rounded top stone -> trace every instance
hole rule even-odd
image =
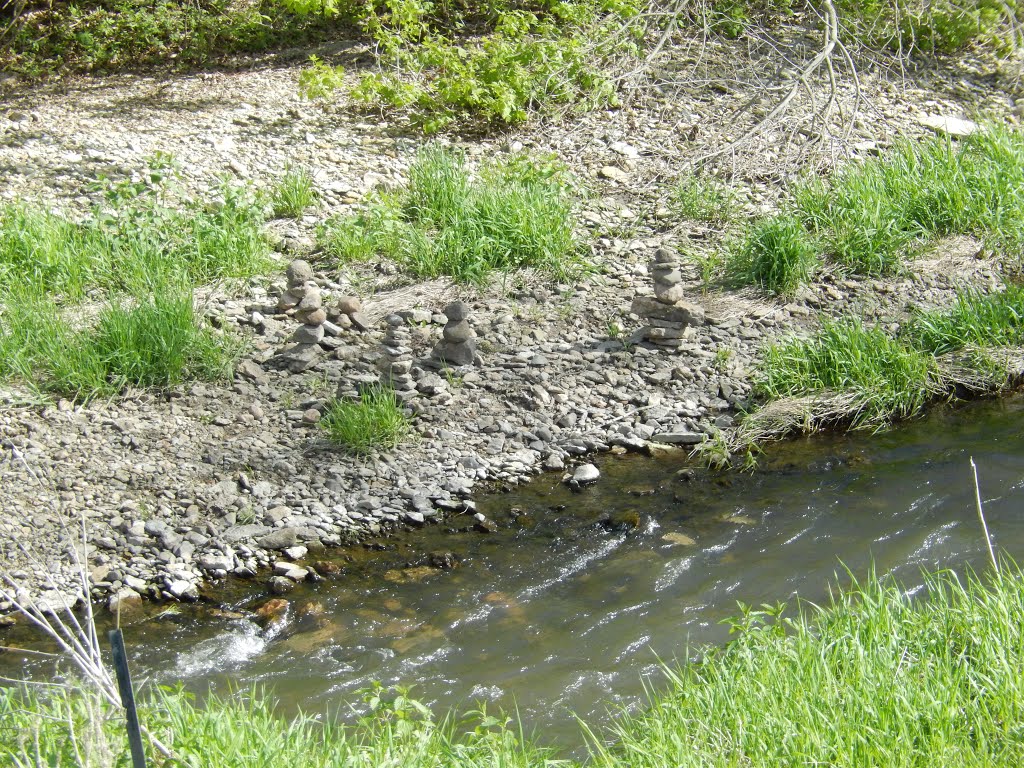
[[[469,305],[461,301],[451,302],[445,309],[444,313],[449,321],[460,321],[465,319],[469,316],[470,310]]]
[[[289,285],[293,286],[302,285],[307,282],[315,280],[312,267],[307,261],[299,259],[291,262],[287,267],[286,274]]]
[[[393,327],[402,326],[405,324],[405,319],[401,315],[397,314],[389,314],[385,319],[386,324]]]
[[[676,262],[676,256],[670,250],[663,248],[658,248],[655,252],[653,262],[660,264],[670,264]]]
[[[357,296],[350,295],[349,295],[339,297],[337,306],[339,310],[346,315],[350,315],[355,313],[361,311],[361,303]]]

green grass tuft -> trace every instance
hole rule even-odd
[[[735,281],[755,284],[767,291],[781,295],[792,294],[800,284],[808,279],[817,264],[817,249],[814,239],[808,235],[795,217],[776,217],[757,222],[750,227],[741,241],[733,247],[726,259],[726,271]]]
[[[411,433],[410,422],[398,404],[394,393],[389,387],[373,387],[363,390],[358,401],[337,400],[330,403],[321,420],[320,424],[332,441],[354,454],[367,454],[379,449],[392,449]]]
[[[896,273],[921,246],[947,235],[973,235],[985,239],[992,248],[1019,250],[1024,241],[1024,134],[990,123],[985,129],[956,142],[940,136],[921,142],[902,141],[882,158],[858,165],[850,164],[827,185],[814,182],[797,189],[793,197],[797,214],[812,231],[820,232],[827,254],[856,273],[875,275]]]
[[[563,171],[558,166],[539,164],[520,158],[485,165],[474,179],[459,152],[433,145],[422,150],[411,168],[408,186],[397,192],[379,197],[360,213],[332,221],[320,233],[324,249],[343,261],[364,260],[375,253],[395,260],[406,270],[419,277],[449,276],[464,282],[483,282],[493,271],[508,271],[524,267],[537,268],[561,279],[570,276],[578,267],[577,244],[573,230],[573,208]]]
[[[318,195],[313,185],[313,177],[307,169],[288,167],[283,176],[273,190],[271,196],[271,201],[274,217],[285,218],[299,219],[318,199]]]
[[[836,594],[830,607],[803,604],[798,615],[785,617],[782,605],[745,608],[732,627],[736,637],[730,644],[671,674],[671,690],[653,696],[649,709],[638,714],[624,713],[616,720],[611,748],[594,744],[600,755],[591,764],[600,768],[641,768],[731,766],[763,767],[816,765],[903,768],[945,765],[976,768],[1024,765],[1024,678],[1018,672],[1024,660],[1024,584],[1019,571],[983,582],[972,575],[963,580],[948,571],[927,577],[927,599],[912,599],[895,582],[870,578]]]
[[[81,400],[120,394],[129,387],[166,389],[190,378],[213,379],[228,375],[240,349],[236,340],[217,335],[200,320],[193,306],[192,292],[183,288],[165,287],[150,295],[109,302],[102,310],[94,323],[75,328],[63,318],[59,306],[45,296],[25,294],[3,310],[0,332],[0,376],[20,380],[39,390]]]
[[[918,313],[902,332],[901,337],[916,348],[933,355],[940,355],[969,346],[994,347],[1024,344],[1024,289],[1012,285],[1000,293],[985,295],[970,291],[960,293],[951,310]]]
[[[856,394],[861,408],[852,418],[854,427],[879,427],[893,420],[915,415],[936,392],[934,363],[930,357],[895,340],[880,329],[866,327],[857,320],[827,322],[811,339],[795,339],[768,347],[764,353],[756,386],[759,394],[771,399],[828,392],[850,392]]]
[[[701,222],[718,224],[726,222],[732,217],[736,206],[736,194],[729,186],[712,177],[687,176],[679,181],[672,193],[670,204],[674,212],[681,217]]]

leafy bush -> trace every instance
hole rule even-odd
[[[183,3],[172,0],[87,0],[35,10],[22,16],[0,56],[5,69],[33,76],[56,74],[67,71],[109,71],[147,67],[191,67],[227,55],[256,52],[329,36],[333,30],[353,25],[350,15],[301,12],[300,3],[314,10],[315,0],[256,0],[252,3],[229,0],[207,0],[201,3]]]
[[[342,260],[364,259],[375,252],[391,258],[415,275],[429,277],[448,275],[463,281],[482,281],[493,271],[531,266],[559,276],[568,276],[577,264],[572,218],[572,205],[563,171],[556,166],[538,165],[522,157],[483,166],[473,180],[461,153],[432,144],[421,151],[410,170],[410,182],[404,190],[378,197],[361,213],[332,221],[321,234],[325,249]]]
[[[635,54],[642,34],[640,25],[630,26],[640,7],[631,0],[562,0],[553,3],[529,1],[510,5],[435,4],[418,0],[367,0],[355,10],[362,26],[381,56],[382,70],[364,74],[351,96],[369,106],[401,110],[428,134],[455,122],[483,125],[522,123],[532,110],[560,105],[584,108],[615,103],[615,85],[604,68],[614,56]],[[306,94],[325,96],[342,82],[327,66],[316,60],[300,85]],[[465,39],[465,28],[477,32],[472,41]]]
[[[735,246],[727,258],[726,271],[740,282],[755,284],[776,294],[789,294],[808,278],[817,262],[817,247],[814,239],[809,236],[795,217],[781,216],[763,220],[752,225],[740,243]]]
[[[371,387],[363,390],[358,401],[335,400],[327,408],[320,422],[330,439],[353,454],[366,454],[378,449],[387,449],[395,447],[409,434],[411,427],[408,419],[398,404],[394,391],[387,387]]]
[[[1002,51],[1011,45],[1015,16],[1016,2],[1004,3],[997,0],[854,0],[840,0],[836,3],[841,25],[871,46],[888,49],[904,54],[948,54],[960,51],[975,43],[983,43]]]

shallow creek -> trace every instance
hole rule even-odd
[[[241,582],[215,592],[219,607],[161,606],[125,629],[137,678],[184,685],[197,691],[243,689],[255,681],[273,688],[285,711],[346,713],[359,699],[355,692],[374,681],[415,685],[414,695],[440,709],[466,710],[480,701],[518,712],[528,728],[549,740],[578,745],[580,737],[573,713],[593,723],[604,720],[610,707],[641,704],[645,676],[658,683],[658,660],[686,659],[696,648],[728,637],[722,621],[736,613],[736,604],[826,598],[829,586],[845,580],[843,565],[862,577],[873,561],[880,573],[894,572],[910,590],[919,586],[921,568],[985,566],[983,540],[975,513],[968,456],[978,462],[987,519],[997,545],[1019,560],[1024,556],[1024,398],[945,409],[887,435],[819,436],[772,447],[755,474],[704,475],[673,460],[598,456],[603,478],[595,485],[573,494],[554,476],[544,476],[526,488],[481,499],[479,508],[500,525],[492,534],[471,529],[472,518],[452,520],[462,531],[440,526],[330,555],[335,574],[288,594],[288,608],[267,626],[250,618],[267,597]],[[13,677],[42,672],[38,662],[0,653],[0,675]]]

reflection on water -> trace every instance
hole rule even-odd
[[[1024,401],[1016,399],[942,412],[898,432],[877,436],[821,437],[776,447],[757,474],[696,477],[677,462],[633,457],[598,459],[604,476],[597,485],[574,494],[548,476],[527,488],[481,500],[480,509],[502,526],[498,533],[480,534],[457,518],[449,529],[428,528],[376,548],[359,548],[340,554],[324,570],[336,573],[281,600],[234,591],[224,607],[166,612],[127,629],[138,676],[164,683],[181,681],[194,690],[237,688],[256,682],[271,685],[286,708],[344,713],[370,682],[414,684],[417,696],[439,707],[465,707],[482,700],[517,709],[527,725],[550,739],[578,741],[573,714],[597,721],[616,704],[635,706],[642,698],[642,677],[657,674],[659,660],[683,659],[702,644],[724,641],[728,629],[719,622],[736,613],[736,603],[776,602],[797,595],[819,602],[847,568],[862,575],[873,561],[880,573],[894,572],[911,590],[919,586],[921,568],[985,564],[982,538],[975,516],[968,456],[978,462],[989,524],[998,545],[1017,558],[1024,552],[1024,520],[1017,502],[1024,479]],[[22,660],[0,656],[0,674],[20,676]]]

